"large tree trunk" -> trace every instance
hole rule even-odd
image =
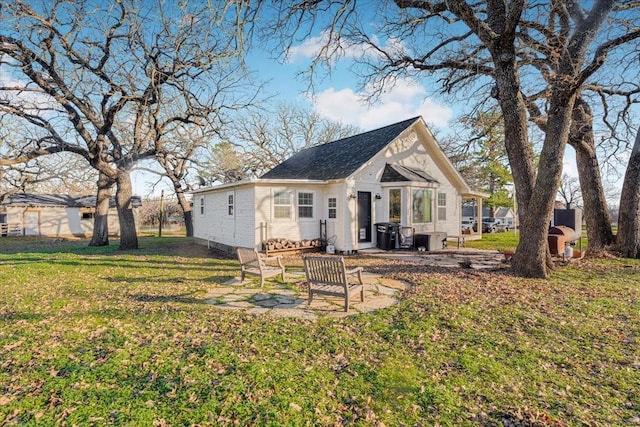
[[[130,175],[128,170],[118,169],[117,180],[116,203],[120,226],[120,244],[119,249],[123,250],[138,249],[138,243],[135,219],[131,205],[132,189]]]
[[[193,227],[192,212],[191,203],[187,199],[184,194],[184,190],[179,179],[175,178],[177,179],[172,179],[172,183],[178,200],[178,202],[183,211],[183,215],[186,229],[186,237],[193,237]]]
[[[562,169],[564,151],[568,138],[571,116],[575,95],[567,95],[565,90],[557,89],[551,94],[549,114],[544,144],[540,156],[537,176],[524,221],[521,220],[520,239],[513,261],[514,271],[519,275],[529,277],[548,278],[548,268],[553,266],[549,255],[547,238],[549,226],[553,211],[553,205],[559,186]]]
[[[183,213],[186,230],[186,237],[193,237],[193,229],[192,210],[190,202],[187,200],[181,187],[179,192],[176,188],[176,193],[178,200],[179,204],[183,210]]]
[[[621,194],[619,212],[617,240],[617,245],[623,256],[629,258],[640,258],[640,131],[638,131],[626,171]]]
[[[538,237],[534,236],[534,229],[526,223],[532,215],[529,208],[535,177],[535,168],[533,152],[528,142],[527,127],[527,108],[520,89],[519,77],[515,62],[502,62],[497,58],[494,62],[496,66],[497,97],[504,117],[505,143],[516,191],[518,211],[521,227],[521,235],[520,242],[512,261],[512,268],[517,275],[532,277],[546,276],[546,259],[543,255],[547,252],[546,241],[542,244],[539,237],[543,234],[537,229]],[[512,45],[504,47],[505,53],[498,53],[497,57],[508,57],[515,58],[515,51]]]
[[[587,229],[588,245],[587,254],[591,255],[600,253],[614,242],[612,229],[596,152],[592,125],[593,121],[593,116],[590,106],[579,96],[573,107],[571,131],[569,143],[575,150],[580,184],[584,206],[584,217]]]
[[[100,172],[97,185],[96,210],[94,220],[94,224],[92,236],[89,246],[104,246],[109,245],[108,214],[109,207],[112,188],[114,183],[110,178]]]

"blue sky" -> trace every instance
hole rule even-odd
[[[439,97],[440,86],[423,73],[420,80],[407,78],[398,82],[371,105],[363,101],[369,94],[367,90],[359,88],[360,83],[354,72],[349,69],[349,65],[359,52],[350,53],[347,49],[342,60],[328,76],[321,80],[313,94],[304,93],[309,83],[295,76],[307,68],[323,41],[320,35],[293,47],[287,63],[281,63],[270,58],[268,53],[253,52],[250,60],[258,64],[262,77],[271,79],[270,86],[278,95],[274,101],[279,100],[306,102],[318,113],[327,118],[360,127],[364,132],[421,114],[437,136],[444,136],[456,125],[456,119],[462,114],[469,112],[472,105],[463,101],[452,102]],[[573,177],[578,177],[574,148],[567,147],[564,158],[564,173]],[[625,164],[618,169],[619,176],[603,176],[606,186],[619,191],[622,185]],[[617,205],[617,193],[612,198],[611,202]]]
[[[371,54],[359,46],[343,46],[342,59],[331,72],[323,74],[323,78],[317,80],[314,93],[307,93],[308,82],[297,76],[300,72],[306,70],[325,40],[321,32],[292,47],[285,63],[272,59],[271,46],[267,45],[265,51],[255,47],[247,57],[248,65],[261,81],[266,81],[264,97],[271,97],[269,102],[275,105],[279,103],[295,103],[306,104],[319,114],[329,119],[356,126],[364,131],[373,129],[419,115],[423,117],[437,136],[445,136],[456,123],[457,116],[470,110],[472,104],[462,101],[454,102],[439,96],[440,85],[424,73],[419,75],[421,80],[399,79],[394,86],[390,87],[370,104],[364,101],[371,93],[371,88],[361,88],[357,76],[350,68],[356,58]],[[158,179],[136,170],[132,175],[135,192],[143,197],[152,194],[158,195],[161,189],[169,189],[162,184],[153,190],[150,185]],[[389,49],[402,48],[402,42],[393,39],[381,40],[376,39],[375,18],[370,23],[372,33],[371,37]],[[568,149],[565,158],[565,171],[572,176],[577,176],[573,149]],[[11,76],[0,74],[0,80],[6,84],[12,81]]]
[[[307,68],[322,42],[321,37],[315,37],[291,49],[288,62],[282,62],[271,58],[270,52],[254,50],[247,58],[250,67],[259,71],[259,77],[270,82],[265,90],[277,94],[274,102],[283,101],[307,103],[318,113],[330,119],[359,127],[364,130],[369,130],[419,115],[424,116],[427,122],[435,128],[447,128],[454,115],[453,110],[437,99],[420,83],[409,79],[401,80],[372,104],[367,104],[364,100],[370,93],[366,89],[359,89],[358,77],[349,68],[352,58],[348,51],[335,69],[329,74],[320,74],[313,94],[307,93],[308,83],[298,74]]]
[[[363,51],[345,49],[342,59],[330,73],[320,74],[321,78],[316,80],[313,93],[308,93],[309,83],[298,75],[307,69],[323,41],[321,34],[294,46],[289,53],[288,60],[284,62],[272,58],[272,51],[255,49],[246,58],[248,65],[261,81],[267,81],[264,91],[264,97],[270,97],[269,102],[274,105],[281,103],[306,104],[322,116],[346,124],[354,125],[365,131],[421,115],[436,134],[441,137],[449,132],[452,126],[456,126],[456,118],[469,111],[472,105],[463,101],[453,102],[439,97],[440,86],[423,74],[421,80],[401,79],[371,103],[364,101],[371,92],[366,88],[360,88],[359,78],[349,69],[355,57]],[[149,178],[137,172],[133,174],[134,182],[134,191],[144,197],[150,194]],[[569,147],[566,151],[564,162],[564,172],[571,176],[577,176],[574,150]],[[621,188],[621,179],[612,184],[616,187]],[[160,185],[154,193],[159,194]]]
[[[275,105],[282,102],[286,103],[305,104],[324,117],[347,124],[354,125],[365,131],[371,130],[415,116],[421,115],[437,136],[446,135],[456,123],[456,118],[467,111],[472,106],[461,101],[455,103],[442,99],[438,95],[439,87],[434,82],[430,87],[428,80],[422,81],[407,79],[400,80],[372,103],[367,103],[368,91],[359,87],[360,83],[356,75],[349,67],[352,58],[347,53],[341,62],[330,74],[323,75],[315,85],[313,94],[308,92],[309,83],[299,75],[309,66],[312,57],[317,51],[320,40],[315,38],[293,48],[289,60],[284,63],[271,57],[270,51],[253,50],[247,58],[247,63],[260,79],[267,82],[264,91],[264,97],[270,97],[269,103]],[[165,188],[170,194],[172,190],[162,184],[152,191],[149,184],[158,179],[139,172],[133,172],[134,192],[144,197],[159,194],[160,189]],[[565,152],[564,171],[571,176],[577,176],[574,151],[569,147]],[[620,187],[622,182],[617,182],[616,186]]]
[[[305,104],[324,117],[347,124],[354,125],[365,131],[374,129],[419,115],[423,116],[434,132],[446,132],[457,114],[451,106],[436,98],[437,86],[430,91],[421,83],[407,79],[398,81],[396,85],[370,104],[364,101],[368,94],[367,90],[359,90],[358,78],[349,68],[352,58],[349,52],[331,73],[318,80],[313,93],[308,93],[309,84],[299,74],[308,67],[322,40],[318,37],[307,41],[293,48],[290,53],[289,60],[284,62],[275,59],[269,50],[253,49],[246,58],[247,64],[259,80],[266,82],[263,97],[269,97],[269,104],[276,105],[282,103]],[[161,183],[153,191],[150,186],[157,178],[136,170],[132,175],[135,193],[145,197],[153,194],[158,195],[161,188],[170,189]]]

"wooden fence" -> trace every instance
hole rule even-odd
[[[0,223],[0,236],[19,236],[23,235],[22,225],[18,223]]]

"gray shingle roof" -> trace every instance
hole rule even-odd
[[[438,181],[425,172],[417,169],[395,164],[386,164],[380,180],[382,182],[401,182],[408,181],[421,182],[438,183]]]
[[[410,119],[367,132],[303,150],[299,152],[263,175],[262,179],[298,179],[321,180],[340,179],[348,177],[390,143],[401,133],[420,118],[415,117]]]
[[[21,206],[53,206],[76,207],[96,207],[96,195],[75,195],[53,194],[40,194],[18,193],[9,196],[2,201],[2,205]],[[131,202],[133,207],[141,207],[141,198],[138,196],[132,196]],[[110,206],[115,207],[115,198],[110,198]]]

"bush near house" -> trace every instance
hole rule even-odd
[[[408,263],[354,256],[347,263],[415,284],[398,305],[370,314],[318,321],[223,311],[207,303],[207,291],[240,273],[237,261],[212,258],[204,247],[197,247],[180,238],[141,238],[138,251],[118,252],[114,247],[90,248],[82,241],[29,241],[7,238],[0,247],[0,385],[0,425],[202,425],[348,425],[509,425],[528,426],[637,425],[640,419],[637,392],[640,388],[640,362],[638,351],[640,336],[640,260],[586,260],[554,271],[550,281],[516,278],[505,272],[431,268]]]

